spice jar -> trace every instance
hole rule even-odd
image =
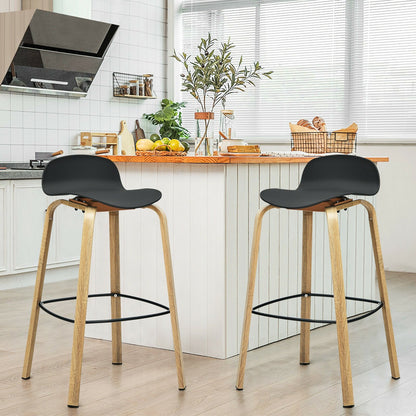
[[[129,81],[130,91],[130,95],[138,95],[137,92],[137,80],[131,80]]]
[[[128,95],[128,86],[126,85],[120,85],[119,90],[119,94],[122,95]]]
[[[143,96],[145,95],[144,92],[144,85],[143,76],[139,76],[138,79],[138,94],[139,96]]]

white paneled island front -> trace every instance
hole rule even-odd
[[[124,186],[128,189],[141,188],[157,188],[164,195],[157,204],[165,211],[168,219],[182,346],[184,352],[219,358],[227,358],[238,354],[242,324],[253,226],[256,213],[264,203],[260,201],[259,194],[261,190],[272,187],[293,189],[297,187],[308,158],[266,157],[173,157],[109,156],[117,164]],[[146,209],[120,211],[120,240],[121,292],[148,299],[168,305],[162,247],[158,219],[153,211]],[[259,304],[268,300],[301,292],[302,211],[270,210],[264,218],[254,303]],[[347,295],[366,298],[377,298],[371,239],[363,208],[355,207],[339,214]],[[169,315],[156,318],[124,322],[122,326],[122,342],[147,346],[172,349],[173,345]],[[312,292],[332,293],[331,271],[325,214],[314,213]],[[108,213],[97,213],[94,238],[90,293],[110,292],[108,225]],[[299,322],[271,319],[253,315],[250,336],[250,349],[270,343],[299,333]],[[109,299],[90,299],[88,307],[88,319],[111,317]],[[312,315],[318,318],[334,319],[331,300],[312,298]],[[300,314],[300,300],[296,299],[269,306],[270,313],[295,316]],[[124,299],[122,303],[122,316],[133,316],[155,311],[155,307]],[[111,324],[87,326],[86,336],[111,340]],[[348,314],[355,314],[364,310],[364,304],[347,302]],[[369,158],[375,162],[385,162],[388,158]]]

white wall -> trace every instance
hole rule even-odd
[[[121,26],[87,97],[82,99],[71,99],[60,97],[48,97],[10,93],[0,93],[0,161],[26,161],[33,157],[35,151],[54,150],[61,148],[67,152],[76,141],[79,131],[118,131],[120,119],[127,119],[130,129],[134,129],[134,120],[143,114],[158,108],[159,100],[144,101],[112,98],[111,75],[113,71],[155,74],[155,91],[161,99],[166,95],[167,73],[166,42],[167,0],[92,0],[92,18],[115,23]],[[381,236],[386,269],[398,271],[416,272],[416,217],[413,213],[413,208],[416,204],[416,194],[414,190],[416,181],[416,145],[359,145],[359,154],[389,156],[391,162],[379,164],[382,184],[378,199],[378,212]],[[18,10],[20,0],[0,0],[0,11]],[[265,147],[271,149],[290,148],[286,145]],[[152,128],[145,125],[146,132]]]
[[[381,239],[384,258],[385,269],[393,271],[416,272],[416,217],[415,213],[416,199],[416,143],[412,145],[363,145],[359,147],[361,155],[387,156],[391,159],[389,163],[380,163],[379,168],[381,176],[381,188],[377,200],[377,208]]]
[[[0,162],[27,161],[34,158],[35,151],[51,151],[62,149],[68,154],[72,145],[77,144],[79,131],[90,131],[118,132],[121,120],[127,120],[129,128],[133,131],[135,119],[140,119],[143,113],[152,112],[159,108],[160,100],[141,100],[117,98],[112,97],[112,71],[137,74],[150,73],[154,74],[154,87],[158,97],[163,98],[166,94],[166,48],[167,4],[166,0],[92,0],[92,18],[121,25],[104,61],[92,85],[86,98],[76,99],[4,92],[0,92]],[[0,0],[0,11],[17,10],[20,2],[16,0]],[[145,132],[152,128],[149,124],[144,122]]]
[[[384,261],[386,270],[393,271],[416,272],[416,216],[413,208],[416,204],[416,142],[412,144],[360,144],[358,134],[358,146],[357,151],[359,155],[368,156],[388,156],[391,160],[387,163],[378,163],[381,179],[381,187],[377,197],[377,210]],[[265,150],[289,150],[289,145],[279,145],[261,146]]]

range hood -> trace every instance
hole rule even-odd
[[[0,68],[1,90],[81,97],[86,96],[89,88],[101,64],[118,27],[117,25],[37,9],[6,13],[0,13]]]

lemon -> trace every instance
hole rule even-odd
[[[149,151],[153,149],[154,143],[149,139],[141,139],[137,141],[136,145],[136,149],[139,151]]]
[[[157,151],[165,151],[167,150],[167,146],[161,141],[163,140],[157,140],[153,145],[153,149],[155,149]]]
[[[162,143],[166,145],[169,145],[171,140],[169,138],[165,137],[163,138],[162,139]]]
[[[172,139],[169,144],[171,150],[176,152],[181,151],[180,148],[183,147],[180,142],[180,141],[176,139]]]

